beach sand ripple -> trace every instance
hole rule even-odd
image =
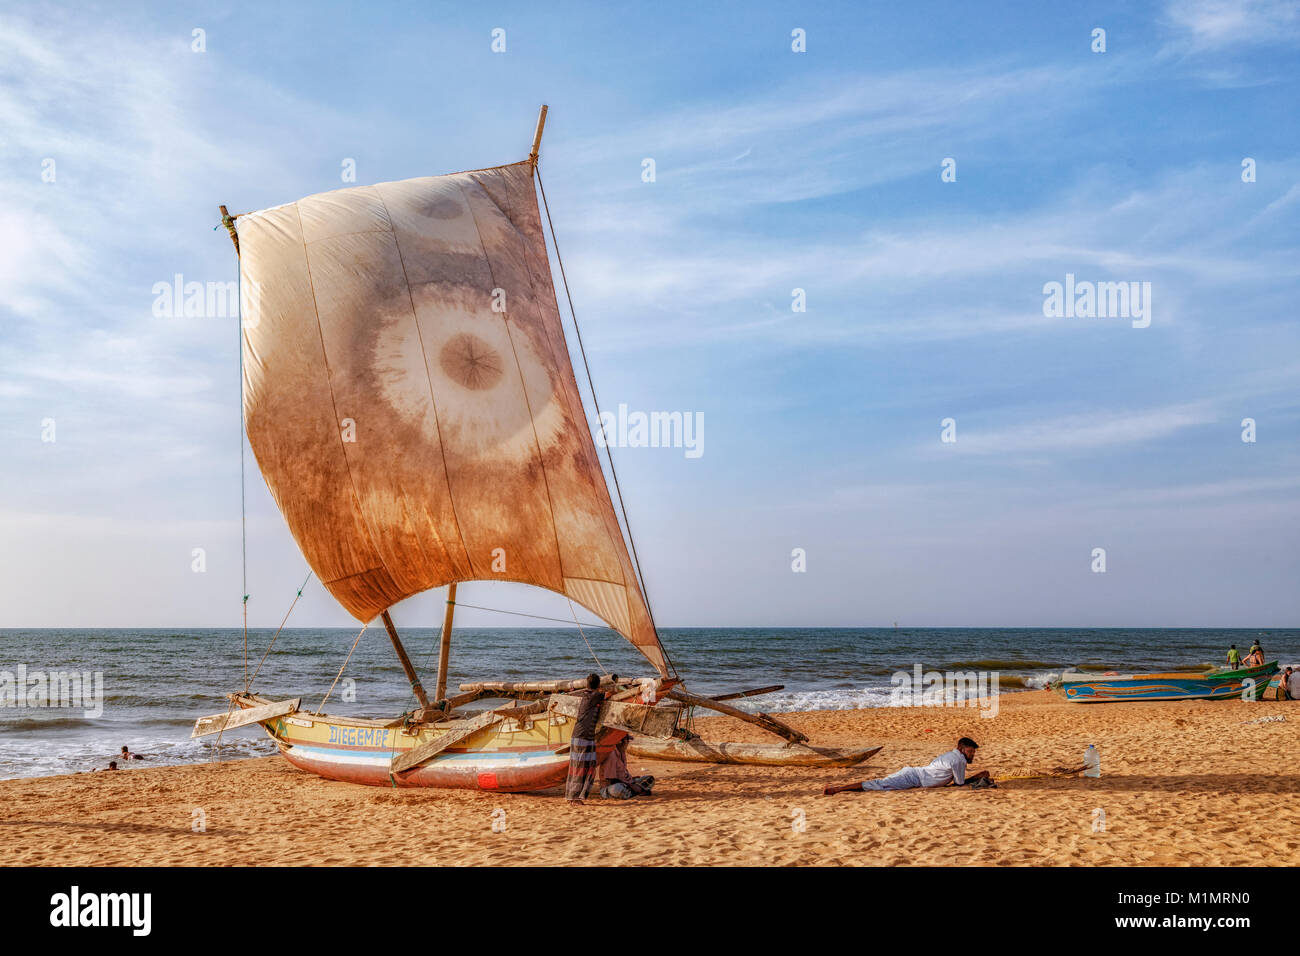
[[[7,865],[469,865],[576,864],[1124,866],[1300,865],[1300,770],[1297,766],[1300,708],[1288,702],[1223,702],[1068,704],[1043,691],[1003,696],[997,717],[983,720],[975,708],[873,709],[788,715],[820,745],[872,742],[886,748],[864,767],[832,770],[786,769],[634,761],[634,771],[656,774],[654,798],[567,805],[558,790],[542,794],[380,789],[321,780],[274,757],[0,782],[0,863]],[[1043,776],[1005,780],[992,790],[957,789],[822,796],[823,786],[883,775],[901,766],[925,764],[965,734],[982,744],[975,767],[1008,774],[1079,764],[1087,744],[1096,744],[1102,756],[1102,778]],[[695,727],[709,739],[764,740],[757,728],[724,718],[698,720]],[[1286,721],[1244,724],[1244,720],[1285,713]],[[504,831],[492,830],[496,810],[504,810]]]

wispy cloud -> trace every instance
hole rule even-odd
[[[1169,0],[1164,9],[1164,22],[1175,35],[1174,44],[1185,52],[1198,52],[1259,45],[1283,45],[1295,42],[1300,35],[1300,3],[1295,0]]]
[[[1207,306],[1206,289],[1235,298],[1294,283],[1300,248],[1278,214],[1294,201],[1300,178],[1300,159],[1270,163],[1270,182],[1232,191],[1223,184],[1232,171],[1202,166],[1170,171],[1145,188],[1117,190],[1108,178],[1086,178],[1042,205],[987,215],[913,216],[853,232],[790,242],[768,232],[710,234],[678,206],[677,221],[664,209],[653,209],[643,230],[631,201],[624,216],[608,201],[590,231],[579,232],[577,253],[566,242],[585,315],[652,313],[664,317],[653,324],[625,323],[601,337],[602,347],[622,349],[737,339],[783,345],[817,343],[875,344],[961,338],[1042,330],[1042,285],[1072,272],[1086,280],[1152,281],[1161,323],[1190,320]],[[790,305],[793,288],[805,289],[809,312],[792,315]],[[629,223],[627,229],[608,231],[604,222]],[[1184,290],[1202,290],[1193,301]]]
[[[1036,421],[997,430],[964,430],[950,448],[962,454],[993,455],[1045,454],[1052,452],[1079,453],[1111,446],[1161,440],[1185,429],[1214,423],[1218,418],[1206,403],[1189,403],[1133,412],[1083,413]],[[934,452],[932,443],[926,446],[927,452]]]
[[[935,169],[943,154],[934,152],[959,141],[967,147],[996,137],[1012,116],[1027,138],[1037,126],[1057,124],[1059,112],[1092,90],[1124,81],[1126,70],[1101,71],[1057,65],[1021,66],[993,63],[970,67],[931,68],[884,74],[828,77],[779,88],[736,102],[691,104],[661,115],[641,116],[635,124],[574,144],[566,150],[598,193],[625,193],[640,188],[640,162],[647,156],[656,160],[657,182],[702,212],[740,203],[790,203],[860,189]],[[616,166],[629,173],[621,181],[609,174]]]

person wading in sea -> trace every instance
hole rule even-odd
[[[594,673],[587,676],[587,688],[574,693],[580,700],[571,739],[570,761],[566,783],[566,800],[580,804],[584,802],[595,783],[597,770],[596,733],[601,705],[606,697],[600,689],[600,677]]]

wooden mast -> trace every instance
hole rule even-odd
[[[536,166],[548,109],[548,105],[542,105],[540,109],[532,147],[528,159],[529,162],[532,167]]]
[[[457,589],[457,582],[452,582],[449,586],[441,638],[438,667],[434,700],[440,701],[445,700],[448,671],[449,654],[452,628]]]
[[[231,217],[225,205],[220,205],[219,209],[222,218],[222,222],[226,227],[236,250],[237,257],[240,253],[239,241],[234,222],[234,217]]]
[[[381,616],[388,633],[413,692],[422,709],[427,710],[431,707],[426,693],[404,648],[401,642],[388,610],[384,610]]]

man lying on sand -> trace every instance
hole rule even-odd
[[[988,771],[983,770],[967,776],[966,769],[968,763],[973,760],[978,746],[972,739],[964,737],[959,740],[956,749],[936,757],[927,767],[905,767],[884,778],[825,788],[824,795],[830,795],[850,791],[880,791],[943,787],[950,785],[961,786],[979,780],[989,780],[984,786],[995,786],[989,777]]]

